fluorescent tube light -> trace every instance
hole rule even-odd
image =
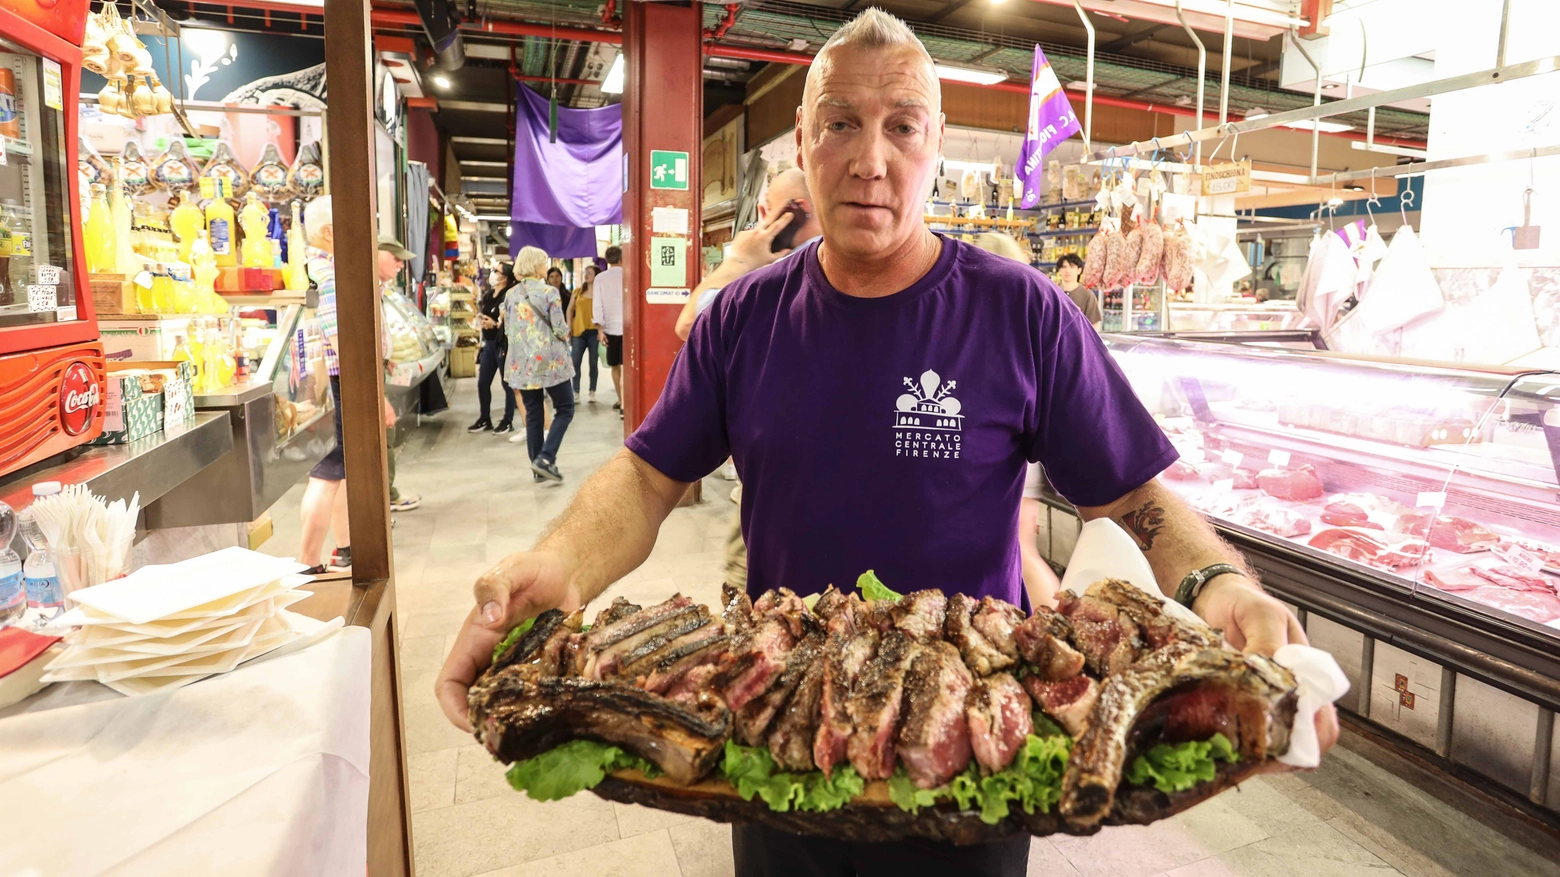
[[[607,74],[599,88],[601,92],[609,94],[621,94],[624,88],[625,72],[624,56],[620,51],[612,63]]]
[[[1293,129],[1310,131],[1314,128],[1324,133],[1335,133],[1352,130],[1353,125],[1323,120],[1301,120],[1296,122],[1285,123],[1281,126]]]
[[[986,69],[959,67],[940,64],[934,64],[938,77],[943,80],[980,85],[991,85],[1008,80],[1008,76],[1005,72]]]

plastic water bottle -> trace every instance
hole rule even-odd
[[[30,508],[18,514],[18,528],[22,538],[30,550],[23,566],[28,608],[64,610],[64,597],[54,564],[48,550],[47,541]],[[35,503],[39,498],[59,494],[62,488],[59,482],[50,481],[33,485],[32,490]]]
[[[16,514],[8,504],[0,502],[0,547],[0,581],[0,627],[19,622],[27,610],[26,590],[20,558],[11,547],[16,531]]]

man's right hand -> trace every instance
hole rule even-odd
[[[735,235],[726,261],[737,263],[732,266],[744,274],[772,263],[789,254],[791,249],[772,251],[771,247],[776,236],[793,221],[794,213],[782,210],[767,221],[751,229],[740,232]]]
[[[568,582],[566,563],[560,554],[544,550],[512,553],[478,578],[474,588],[476,606],[463,622],[452,650],[441,669],[435,684],[436,697],[447,718],[459,728],[469,731],[467,695],[470,686],[491,663],[493,648],[517,625],[550,609],[557,608],[569,613],[584,604],[578,593]]]

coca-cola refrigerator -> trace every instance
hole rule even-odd
[[[0,475],[96,439],[103,427],[105,362],[87,274],[77,167],[78,98],[87,0],[0,0],[0,203]]]

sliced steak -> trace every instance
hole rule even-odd
[[[818,661],[823,651],[824,635],[821,629],[814,631],[802,639],[790,653],[785,668],[776,681],[764,694],[751,700],[735,712],[735,734],[740,743],[750,746],[763,746],[775,716],[788,701],[810,667]]]
[[[683,677],[695,668],[716,664],[725,653],[731,640],[730,636],[720,631],[716,625],[710,625],[686,635],[672,644],[661,653],[654,667],[636,678],[635,684],[653,693],[662,694],[680,683]]]
[[[1076,596],[1064,591],[1058,608],[1069,623],[1072,631],[1071,643],[1082,654],[1089,669],[1100,675],[1106,675],[1124,669],[1136,660],[1144,645],[1137,625],[1123,615],[1117,607],[1103,601]]]
[[[842,608],[849,603],[849,597],[831,584],[826,589],[819,597],[813,607],[813,613],[820,619],[825,622],[829,621]]]
[[[1080,675],[1063,681],[1049,682],[1032,675],[1024,678],[1023,685],[1036,706],[1058,723],[1068,734],[1076,739],[1086,727],[1100,691],[1099,684],[1091,677]]]
[[[839,613],[830,621],[821,694],[819,724],[814,743],[813,755],[816,766],[830,776],[834,765],[847,759],[847,748],[853,726],[847,707],[858,677],[877,649],[879,635],[875,629],[858,627],[854,622],[854,609]]]
[[[958,648],[965,663],[977,676],[985,676],[1017,663],[972,626],[971,619],[977,607],[977,601],[962,593],[955,593],[948,601],[944,633],[946,640]]]
[[[1058,681],[1075,677],[1081,673],[1085,664],[1085,656],[1066,642],[1071,628],[1066,618],[1046,607],[1037,607],[1034,613],[1015,628],[1013,638],[1017,651],[1042,680]]]
[[[893,772],[895,764],[895,741],[901,715],[905,675],[918,649],[914,641],[896,628],[883,634],[875,654],[862,670],[846,704],[846,710],[851,723],[851,731],[847,747],[847,755],[852,766],[865,779],[887,779]]]
[[[818,659],[809,665],[791,696],[774,720],[767,742],[771,755],[779,766],[788,771],[804,772],[815,769],[813,750],[818,728],[825,670],[828,664],[827,639]]]
[[[735,640],[721,660],[720,671],[715,680],[716,688],[730,708],[738,711],[749,702],[768,691],[785,669],[788,657],[795,643],[788,620],[779,614],[771,614],[761,618],[753,629]]]
[[[721,630],[721,623],[710,617],[707,607],[700,605],[691,607],[694,611],[690,613],[678,613],[676,622],[670,622],[657,628],[658,632],[642,641],[633,648],[621,654],[612,675],[633,679],[651,672],[675,645],[684,643],[689,636],[696,636],[702,639]]]
[[[966,706],[974,679],[955,646],[940,640],[918,646],[903,681],[903,722],[899,731],[897,753],[912,780],[921,788],[928,789],[943,785],[968,766],[971,755],[971,731],[966,715]],[[893,767],[891,758],[887,769],[892,772]]]
[[[906,595],[903,599],[893,604],[890,610],[894,625],[917,643],[925,644],[941,638],[946,617],[947,599],[941,590],[922,590]]]
[[[592,624],[592,628],[602,628],[621,620],[641,611],[643,607],[629,602],[625,598],[617,597],[613,602],[599,613]]]
[[[538,615],[529,630],[493,661],[492,668],[497,669],[516,664],[540,660],[543,664],[548,663],[546,655],[548,645],[555,639],[559,641],[552,649],[552,659],[550,672],[544,670],[544,675],[558,675],[557,656],[569,636],[579,631],[582,625],[583,613],[579,612],[567,616],[560,610],[552,609]]]
[[[753,612],[756,620],[766,617],[776,617],[785,621],[794,639],[799,640],[811,629],[810,622],[816,621],[800,597],[789,589],[782,588],[765,592],[753,605]]]
[[[606,628],[612,634],[598,639],[594,628],[584,636],[576,663],[584,662],[578,675],[589,679],[602,680],[614,678],[631,657],[645,657],[644,646],[664,645],[661,638],[668,636],[673,638],[692,631],[708,623],[708,611],[706,607],[687,604],[687,598],[678,596],[668,603],[681,600],[683,604],[658,612],[659,607],[652,607],[615,623]]]
[[[610,617],[614,620],[597,624],[581,635],[572,669],[574,674],[599,679],[599,667],[603,652],[610,650],[617,656],[657,633],[657,628],[677,613],[692,608],[692,600],[679,594],[662,603],[627,614],[622,613],[632,604],[616,601],[598,616],[598,623]]]
[[[976,680],[968,696],[966,712],[973,756],[986,772],[994,772],[1006,769],[1033,729],[1031,699],[1017,680],[1010,673],[997,673],[985,678]]]
[[[1010,659],[1017,660],[1019,652],[1015,639],[1015,630],[1025,619],[1023,611],[1018,607],[1001,600],[988,596],[980,600],[971,618],[971,626],[986,638],[989,643]]]
[[[469,691],[470,719],[479,739],[496,758],[507,763],[530,758],[575,738],[595,739],[614,744],[649,760],[676,782],[693,783],[707,775],[721,755],[730,729],[729,713],[719,705],[694,710],[629,686],[570,677],[529,678],[526,666],[514,666],[484,677]]]
[[[746,592],[729,584],[722,584],[722,619],[728,631],[735,634],[751,629],[753,625],[753,604]]]

